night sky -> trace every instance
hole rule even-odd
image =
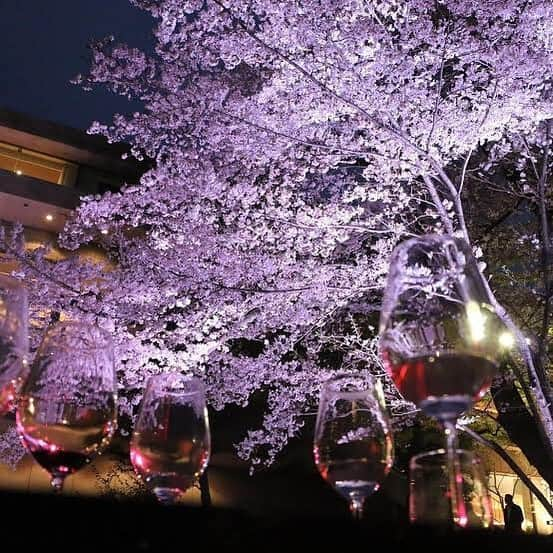
[[[144,49],[150,49],[152,42],[151,32],[154,22],[147,13],[137,9],[126,0],[0,0],[0,106],[74,127],[86,129],[94,119],[109,123],[114,112],[125,113],[135,110],[137,106],[104,90],[84,91],[69,82],[76,74],[86,72],[88,65],[88,42],[113,34],[117,40]]]

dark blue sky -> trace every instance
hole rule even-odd
[[[104,91],[85,92],[69,82],[76,74],[86,72],[88,65],[88,42],[112,34],[118,40],[142,48],[149,48],[152,42],[151,33],[153,21],[146,12],[137,9],[126,0],[0,0],[0,106],[85,130],[93,120],[109,121],[114,113],[131,111],[137,106],[129,106],[128,101]]]

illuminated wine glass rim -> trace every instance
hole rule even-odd
[[[154,389],[168,395],[178,395],[182,397],[191,396],[205,393],[205,387],[202,381],[198,377],[184,375],[177,373],[166,372],[154,375],[149,377],[146,386],[146,390],[150,389]]]
[[[411,458],[410,463],[410,469],[430,469],[435,468],[441,465],[445,465],[446,461],[447,451],[442,448],[438,449],[419,453]],[[478,463],[479,459],[477,455],[472,451],[466,449],[458,448],[456,452],[460,460],[468,462],[472,464]],[[421,460],[426,460],[426,463],[422,463]]]
[[[41,346],[39,346],[39,353],[43,344],[57,335],[63,335],[65,329],[70,330],[69,336],[73,336],[78,339],[81,338],[80,343],[72,344],[72,350],[81,352],[94,351],[101,349],[113,348],[112,336],[109,332],[94,324],[76,320],[66,320],[56,322],[47,328],[43,336]],[[74,333],[74,329],[78,329],[81,333]]]
[[[70,403],[73,401],[81,401],[87,398],[87,396],[93,399],[95,395],[101,394],[102,396],[107,395],[111,395],[116,402],[118,398],[118,393],[113,388],[108,387],[97,389],[88,393],[83,393],[81,389],[73,393],[63,393],[58,390],[50,392],[39,391],[35,392],[29,392],[25,390],[19,394],[19,401],[29,400],[50,401],[54,401],[60,403]]]
[[[383,294],[379,325],[379,334],[385,333],[394,306],[400,292],[408,281],[405,275],[405,266],[409,264],[407,256],[410,250],[418,246],[429,247],[452,245],[465,256],[462,264],[463,268],[477,267],[477,263],[470,246],[464,238],[448,234],[438,234],[435,233],[412,237],[397,244],[392,253],[390,260],[386,286]],[[491,302],[482,297],[479,302],[482,306],[494,311]]]
[[[325,381],[322,386],[322,392],[325,394],[334,395],[338,395],[342,397],[362,397],[374,394],[374,387],[372,381],[372,379],[365,376],[346,374],[339,374]],[[342,389],[341,386],[351,386],[351,389]]]

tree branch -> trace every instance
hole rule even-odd
[[[553,507],[538,488],[511,457],[507,454],[505,450],[495,442],[487,439],[465,426],[459,425],[459,429],[465,433],[477,442],[495,452],[517,475],[540,502],[551,517],[553,517]]]
[[[485,227],[481,235],[477,239],[477,243],[487,239],[491,232],[509,218],[512,214],[516,212],[524,200],[524,198],[519,198],[515,205]]]
[[[446,211],[444,207],[435,185],[433,182],[431,177],[423,173],[422,177],[429,192],[432,198],[433,202],[444,225],[446,230],[449,234],[453,234],[453,226],[451,220]]]
[[[338,93],[314,76],[307,70],[284,54],[277,48],[269,44],[248,28],[248,26],[226,6],[219,0],[211,0],[220,7],[241,30],[261,46],[292,67],[316,86],[338,101],[350,107],[355,111],[382,130],[386,131],[398,138],[425,158],[427,157],[427,152],[409,140],[405,134],[396,124],[390,123],[386,123],[360,106],[350,99]]]
[[[235,120],[258,130],[262,132],[270,134],[308,147],[329,150],[338,153],[342,153],[351,154],[357,156],[365,156],[370,152],[350,149],[339,146],[329,145],[324,143],[312,142],[284,133],[256,123],[237,115],[213,108],[212,111],[230,119]]]
[[[550,144],[550,129],[551,121],[546,121],[546,140],[538,183],[538,200],[540,219],[540,230],[542,246],[541,258],[543,283],[544,289],[544,303],[542,321],[539,344],[539,352],[542,363],[545,359],[550,316],[551,284],[550,266],[551,262],[551,241],[547,211],[546,198],[546,188],[548,176],[548,171]]]

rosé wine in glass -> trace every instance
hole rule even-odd
[[[76,322],[58,322],[48,328],[39,347],[28,378],[17,402],[16,418],[18,431],[26,448],[38,463],[50,473],[52,486],[57,491],[61,491],[66,477],[80,469],[106,448],[113,436],[116,428],[117,412],[116,380],[113,350],[110,337],[103,331],[92,324]]]
[[[167,373],[149,379],[131,442],[130,458],[135,471],[162,504],[171,504],[178,500],[187,490],[195,484],[208,465],[210,453],[210,432],[203,385],[199,380],[177,374]]]
[[[320,398],[314,440],[314,461],[323,479],[348,501],[353,517],[359,520],[362,516],[364,503],[366,498],[377,491],[391,469],[393,461],[393,441],[389,422],[383,406],[375,393],[370,379],[351,375],[341,375],[327,381],[323,386]]]

